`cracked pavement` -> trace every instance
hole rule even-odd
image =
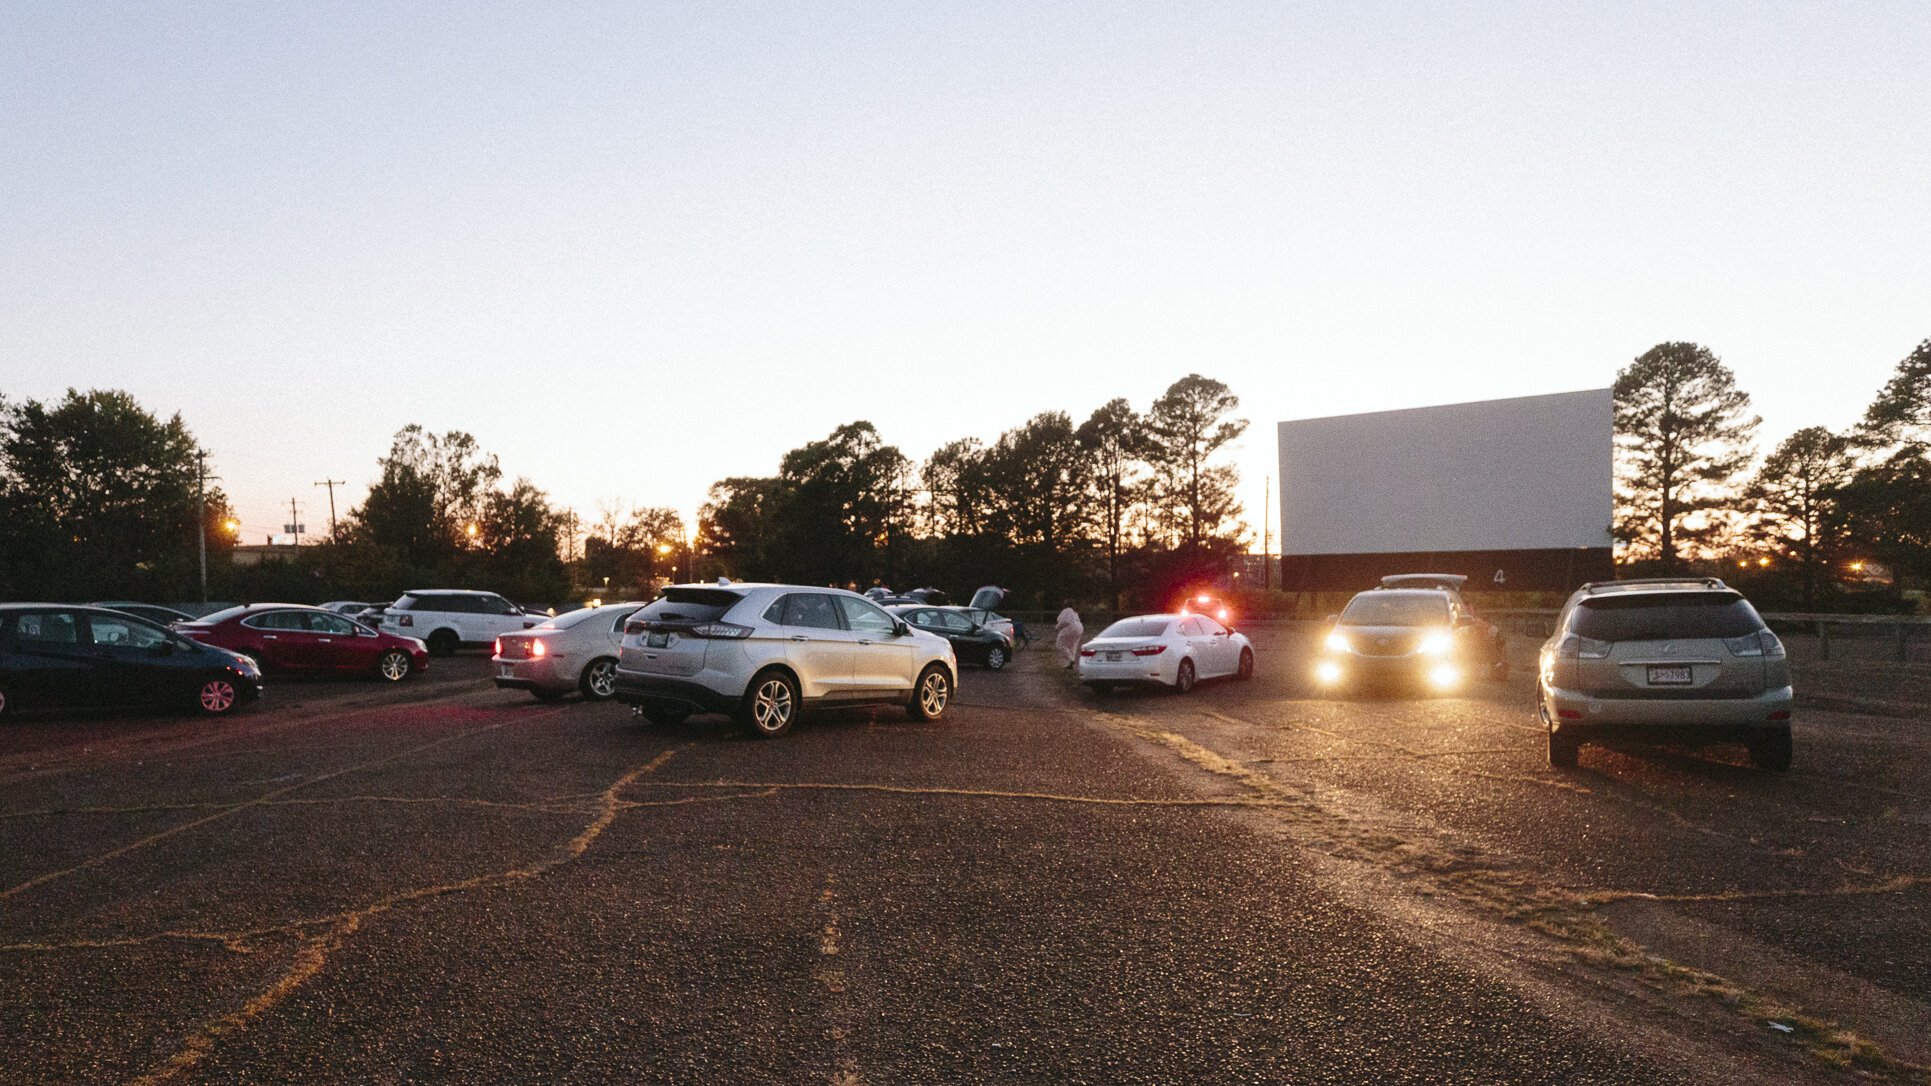
[[[1579,771],[1548,769],[1526,679],[1437,700],[1324,700],[1302,680],[1304,632],[1261,628],[1256,682],[1203,684],[1193,695],[1092,696],[1035,651],[999,675],[968,668],[952,712],[935,726],[872,710],[822,714],[774,744],[744,740],[718,717],[657,729],[608,704],[545,705],[486,685],[484,661],[459,656],[398,689],[348,681],[276,682],[260,708],[218,723],[183,717],[39,716],[0,728],[0,1083],[671,1082],[1710,1082],[1931,1080],[1930,714],[1887,700],[1886,716],[1799,707],[1797,767],[1785,775],[1752,771],[1736,751],[1586,750]]]

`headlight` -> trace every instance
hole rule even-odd
[[[1351,644],[1346,635],[1338,631],[1332,631],[1327,636],[1325,642],[1326,648],[1330,651],[1340,653],[1348,653],[1352,651]]]
[[[1429,670],[1428,679],[1431,686],[1439,690],[1446,690],[1454,688],[1460,684],[1462,677],[1461,672],[1450,664],[1440,664]]]
[[[1453,649],[1453,636],[1444,631],[1427,635],[1419,644],[1418,650],[1421,654],[1433,656],[1445,655]]]
[[[1324,685],[1332,685],[1339,682],[1342,677],[1342,670],[1339,664],[1329,659],[1318,663],[1314,672],[1318,682]]]

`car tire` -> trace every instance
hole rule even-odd
[[[452,656],[457,650],[460,644],[459,636],[452,630],[446,629],[440,629],[431,633],[426,640],[427,649],[431,655],[442,657]]]
[[[412,667],[412,662],[408,654],[399,650],[390,650],[383,653],[378,659],[375,669],[376,678],[391,683],[399,682],[410,674]]]
[[[1009,659],[1004,645],[994,645],[987,649],[985,661],[985,667],[989,670],[997,672],[1003,669]]]
[[[927,666],[921,674],[913,689],[913,695],[905,707],[909,718],[916,721],[933,722],[941,718],[949,705],[953,690],[952,678],[944,666],[936,663]]]
[[[1564,769],[1577,768],[1581,741],[1576,737],[1551,730],[1548,734],[1548,762],[1552,767]]]
[[[749,734],[758,739],[775,739],[789,733],[802,706],[800,692],[796,680],[786,673],[778,670],[768,670],[755,675],[745,692],[736,715],[739,723]]]
[[[639,714],[652,725],[663,726],[674,726],[682,723],[691,715],[688,710],[649,706],[639,708]]]
[[[1241,681],[1250,681],[1254,678],[1255,662],[1251,650],[1243,649],[1240,655],[1237,668],[1237,678]]]
[[[1196,670],[1192,659],[1182,659],[1178,664],[1175,681],[1172,687],[1173,692],[1177,694],[1185,694],[1191,692],[1196,682]]]
[[[1748,743],[1751,763],[1761,769],[1780,772],[1789,770],[1793,759],[1793,741],[1791,732],[1787,727]]]
[[[203,677],[196,691],[196,701],[201,714],[213,716],[230,714],[240,702],[239,690],[233,679],[225,675]]]
[[[616,686],[617,660],[607,657],[602,657],[593,660],[585,667],[581,675],[579,685],[582,694],[586,700],[599,701],[607,700],[614,695]]]

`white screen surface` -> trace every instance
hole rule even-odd
[[[1283,422],[1278,425],[1283,555],[1438,552],[1610,547],[1613,506],[1613,404],[1609,388],[1587,391]]]

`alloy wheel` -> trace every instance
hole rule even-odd
[[[236,691],[232,683],[225,679],[209,679],[200,689],[199,700],[202,709],[207,712],[216,714],[225,712],[232,708],[236,700]]]
[[[616,680],[616,664],[608,660],[599,660],[591,665],[584,678],[587,693],[598,699],[605,699],[614,695]]]
[[[935,719],[942,714],[949,700],[950,684],[942,672],[935,670],[927,673],[920,685],[919,696],[920,706],[924,716],[929,719]]]
[[[754,696],[752,711],[753,724],[760,731],[770,733],[782,731],[789,723],[795,709],[789,684],[779,678],[772,677],[761,683]]]
[[[410,668],[410,662],[407,655],[397,650],[383,654],[378,666],[379,673],[383,679],[393,682],[399,681],[408,675]]]

